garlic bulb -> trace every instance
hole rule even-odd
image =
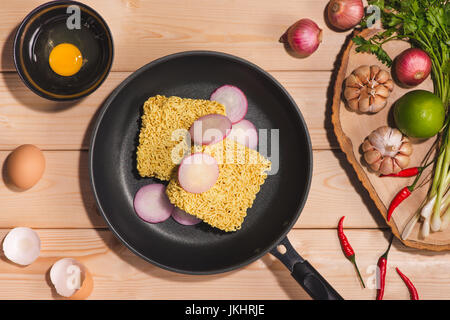
[[[347,101],[348,105],[353,111],[357,111],[365,113],[377,113],[385,107],[389,96],[394,87],[394,83],[388,72],[375,65],[370,66],[364,65],[355,69],[347,78],[345,82],[344,96]]]
[[[402,134],[398,129],[383,126],[373,131],[365,140],[362,145],[362,150],[364,153],[364,159],[372,170],[384,175],[395,173],[397,173],[408,166],[412,152],[412,146],[407,137]]]

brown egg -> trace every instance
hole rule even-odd
[[[18,147],[8,156],[6,167],[6,171],[10,182],[20,189],[25,190],[34,186],[41,178],[45,169],[45,159],[41,150],[33,145],[27,144]]]

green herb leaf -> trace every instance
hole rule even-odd
[[[357,53],[358,52],[362,52],[371,53],[377,56],[378,59],[382,62],[388,66],[392,66],[392,60],[387,53],[379,44],[373,43],[373,39],[372,38],[367,40],[361,36],[357,36],[352,39],[354,43],[358,45],[356,48]]]

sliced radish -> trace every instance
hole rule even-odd
[[[175,206],[171,204],[165,192],[166,187],[162,184],[152,184],[141,187],[136,194],[134,200],[134,208],[138,216],[142,219],[147,222],[153,223],[157,223],[162,222],[169,218]]]
[[[3,242],[3,250],[6,257],[9,260],[20,265],[28,265],[35,261],[38,257],[40,253],[41,245],[40,239],[35,231],[27,227],[19,227],[13,229],[8,233]]]
[[[243,119],[237,123],[232,126],[232,130],[228,137],[229,140],[234,140],[239,143],[248,147],[248,148],[256,150],[258,143],[258,133],[256,128],[253,123],[248,120]]]
[[[70,258],[63,258],[54,263],[50,271],[50,279],[55,288],[56,292],[61,296],[79,300],[87,298],[93,290],[93,280],[91,275],[87,269],[81,263],[74,259]]]
[[[186,191],[192,193],[201,193],[207,191],[214,185],[218,178],[219,174],[219,168],[216,160],[211,156],[205,153],[194,153],[184,158],[181,163],[178,170],[178,180],[182,188]]]
[[[229,118],[225,116],[217,114],[210,114],[201,117],[194,122],[189,131],[189,132],[194,143],[200,145],[207,145],[216,143],[221,141],[231,132],[232,124]]]
[[[172,213],[172,218],[177,222],[183,225],[188,225],[186,226],[195,225],[201,222],[202,220],[186,212],[181,209],[176,207]]]
[[[238,122],[244,118],[247,112],[248,106],[247,98],[243,92],[238,88],[232,85],[224,85],[215,90],[211,95],[210,100],[216,101],[224,105],[226,109],[227,116],[233,124]]]

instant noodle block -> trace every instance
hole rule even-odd
[[[141,129],[139,136],[139,144],[137,148],[137,167],[139,174],[143,177],[155,177],[162,180],[169,180],[173,172],[187,149],[186,140],[186,132],[199,117],[210,114],[218,114],[225,115],[225,107],[220,102],[197,99],[186,99],[174,96],[168,97],[159,95],[151,97],[144,103]]]
[[[226,139],[218,143],[202,147],[202,151],[209,154],[217,160],[219,167],[219,176],[215,184],[207,191],[196,194],[185,191],[180,185],[177,179],[177,175],[174,174],[167,187],[166,192],[171,203],[188,213],[197,217],[212,226],[225,231],[234,231],[239,230],[247,214],[247,209],[251,207],[258,192],[267,177],[267,173],[270,169],[271,165],[270,161],[264,157],[258,152],[248,148],[230,139]]]

